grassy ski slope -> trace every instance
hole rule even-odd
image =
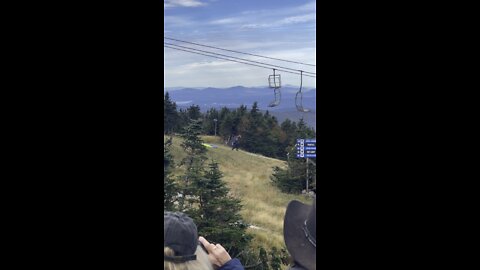
[[[207,156],[219,163],[220,169],[224,175],[223,179],[231,189],[232,195],[238,198],[242,201],[243,207],[241,214],[246,222],[252,225],[247,231],[254,236],[253,243],[254,246],[263,246],[269,249],[274,246],[278,248],[284,247],[283,234],[283,220],[286,207],[289,201],[295,199],[310,204],[312,200],[300,195],[293,195],[282,193],[270,183],[270,177],[273,166],[285,167],[286,163],[283,161],[254,154],[240,150],[232,152],[231,148],[222,143],[218,138],[211,136],[202,137],[206,143],[216,144],[217,148],[208,148]],[[173,140],[172,153],[178,165],[180,159],[186,156],[180,146],[181,139],[175,136]],[[180,174],[183,170],[180,168],[174,170],[174,174]]]

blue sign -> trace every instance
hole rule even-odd
[[[297,143],[296,148],[297,152],[296,157],[299,158],[316,158],[316,139],[297,139]]]

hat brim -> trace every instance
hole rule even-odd
[[[286,246],[290,254],[296,262],[309,270],[316,269],[316,249],[308,240],[305,235],[303,228],[304,223],[312,207],[295,200],[290,202],[285,213],[284,224],[284,237]]]

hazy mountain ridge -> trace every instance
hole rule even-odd
[[[224,107],[231,108],[237,108],[241,105],[246,105],[249,109],[256,100],[260,110],[265,111],[267,110],[281,122],[288,118],[294,121],[298,121],[302,116],[309,126],[316,127],[315,119],[316,107],[316,89],[312,88],[302,89],[303,99],[303,106],[313,111],[307,113],[303,113],[296,110],[295,101],[295,96],[299,89],[298,87],[286,86],[280,89],[281,93],[281,101],[279,106],[275,107],[268,107],[269,103],[274,100],[274,93],[273,89],[266,87],[251,87],[236,86],[227,88],[215,88],[211,87],[198,89],[200,88],[168,88],[164,89],[164,93],[168,91],[171,99],[175,102],[179,108],[185,108],[194,105],[200,106],[201,110],[205,111],[211,108],[220,108]]]
[[[202,89],[188,88],[173,90],[165,90],[164,93],[168,91],[171,99],[180,104],[193,104],[198,105],[203,108],[220,107],[226,106],[230,108],[235,108],[243,104],[244,105],[251,106],[256,100],[260,109],[267,109],[270,111],[274,111],[295,108],[295,95],[298,91],[298,88],[288,87],[283,88],[280,90],[282,95],[280,105],[272,108],[267,106],[274,100],[274,93],[273,89],[267,88],[251,88],[236,86],[237,87],[223,88],[206,88]],[[303,98],[303,106],[316,111],[316,89],[306,89],[302,90]]]

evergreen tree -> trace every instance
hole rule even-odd
[[[196,120],[201,119],[202,115],[200,109],[201,108],[197,105],[192,105],[188,108],[187,109],[187,115],[190,120]]]
[[[290,119],[286,119],[281,125],[281,129],[284,131],[287,136],[287,142],[285,146],[286,148],[289,144],[291,146],[295,144],[296,143],[297,135],[297,128],[296,123],[291,121]]]
[[[164,144],[164,190],[163,188],[164,194],[164,210],[170,211],[174,211],[174,206],[175,200],[177,193],[177,187],[174,181],[171,177],[171,171],[174,166],[174,162],[173,157],[170,152],[170,148],[172,144],[172,138],[169,138]]]
[[[288,136],[287,135],[277,124],[270,128],[270,132],[269,139],[271,142],[273,149],[273,157],[284,160],[288,159],[287,158],[287,157],[285,149],[287,146],[288,141],[287,140]]]
[[[251,118],[256,120],[257,119],[261,117],[261,113],[259,111],[258,107],[258,103],[255,101],[252,106],[252,108],[250,112],[250,114]]]
[[[259,112],[257,102],[254,103],[250,112],[248,115],[243,116],[242,121],[243,126],[241,130],[242,135],[242,148],[249,152],[258,153],[263,153],[262,148],[262,143],[264,140],[263,128],[261,118],[261,113]]]
[[[242,207],[239,200],[234,198],[229,195],[229,190],[222,178],[223,176],[216,162],[212,161],[209,165],[209,169],[205,173],[202,178],[196,178],[192,185],[195,191],[194,194],[198,201],[199,210],[191,210],[189,213],[196,221],[200,233],[210,240],[216,242],[220,242],[229,252],[233,257],[247,247],[250,237],[246,233],[247,226],[243,223],[239,213]]]
[[[308,127],[304,121],[303,118],[301,118],[297,126],[296,138],[301,139],[301,138],[305,139],[310,138],[315,138],[315,132],[313,129],[313,128]]]
[[[222,120],[229,114],[230,114],[230,110],[226,107],[222,107],[219,114],[219,119]]]
[[[197,183],[203,181],[202,176],[204,172],[204,169],[200,161],[201,160],[196,160],[186,168],[185,174],[179,177],[179,182],[183,183],[182,196],[179,200],[179,204],[182,211],[185,212],[195,219],[194,216],[197,211],[197,207],[199,207],[197,194],[198,192],[197,187]]]
[[[241,105],[237,111],[238,116],[241,117],[247,114],[247,106],[243,105]]]
[[[229,114],[226,114],[219,124],[219,134],[226,140],[231,139],[231,137],[234,131],[234,125],[232,116],[229,112]]]
[[[190,119],[188,117],[186,110],[182,109],[180,109],[178,113],[178,127],[179,127],[177,131],[182,132],[185,126],[186,126],[190,123]]]
[[[166,91],[164,98],[164,132],[165,134],[169,134],[175,130],[177,126],[178,116],[176,108],[176,103],[172,102],[170,99],[169,93],[167,92]]]
[[[201,131],[202,129],[200,121],[196,120],[190,120],[190,124],[184,128],[184,132],[179,136],[184,139],[181,145],[187,155],[182,161],[180,165],[187,165],[187,169],[197,160],[202,163],[206,158],[205,154],[207,150],[205,146],[203,145],[203,141],[200,137]]]
[[[180,210],[184,210],[186,207],[190,207],[193,203],[191,199],[195,191],[192,185],[199,180],[203,171],[203,163],[206,159],[206,149],[200,136],[201,126],[199,120],[191,120],[190,124],[186,127],[181,135],[183,139],[181,146],[187,155],[181,162],[180,166],[185,166],[185,174],[179,177],[178,179],[181,184],[181,196],[178,201]]]
[[[294,175],[290,172],[291,168],[283,169],[277,166],[273,167],[273,172],[270,178],[273,185],[277,186],[282,192],[287,193],[301,193],[302,189],[304,186],[305,179],[303,179],[299,176]]]
[[[204,134],[213,135],[215,134],[215,125],[217,129],[217,135],[219,131],[218,128],[219,114],[217,110],[214,108],[210,108],[206,113],[204,117],[203,126],[203,132]],[[215,119],[217,120],[216,125],[215,123]]]

